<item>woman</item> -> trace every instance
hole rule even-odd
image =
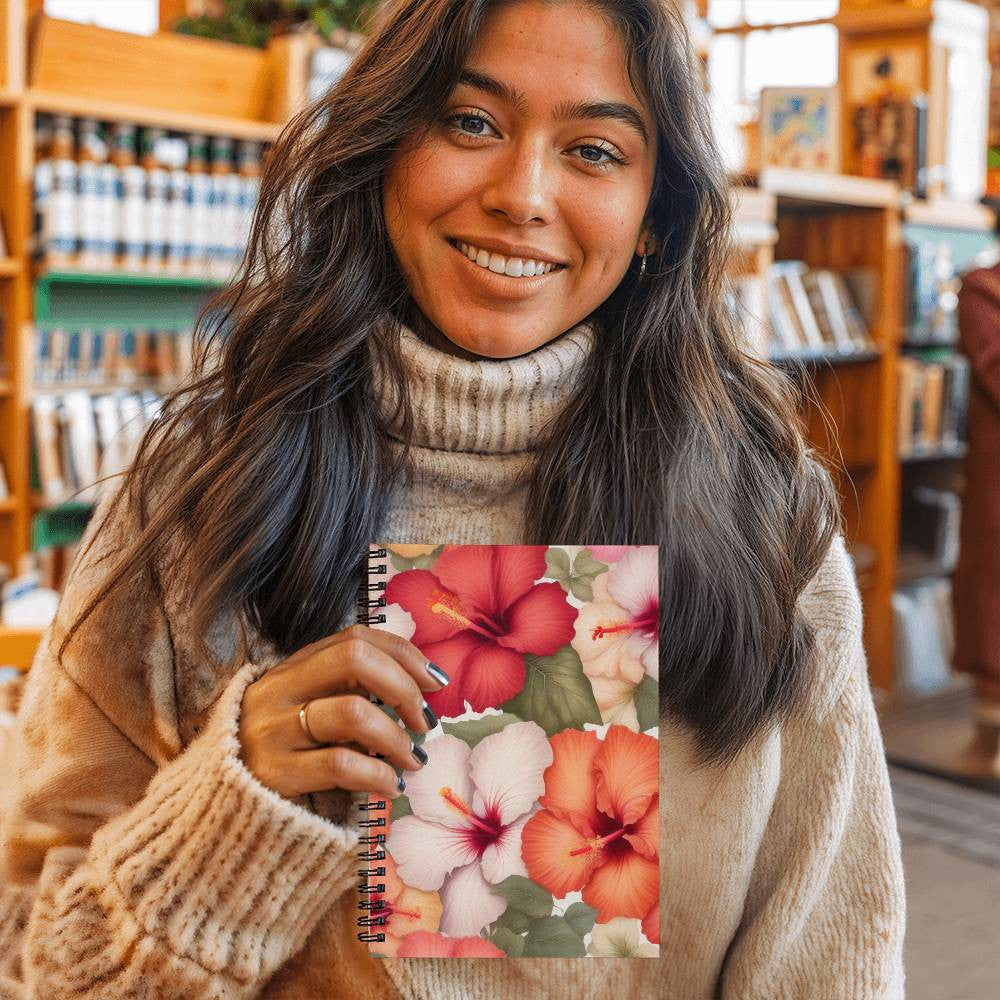
[[[4,826],[8,878],[23,889],[24,948],[7,967],[33,997],[345,997],[591,996],[868,998],[901,997],[902,882],[896,828],[860,638],[861,610],[829,479],[803,446],[786,385],[768,366],[749,361],[719,301],[729,205],[695,64],[679,17],[658,0],[575,3],[400,0],[384,9],[369,41],[335,91],[286,130],[268,164],[244,274],[225,297],[218,363],[169,406],[137,456],[127,503],[101,502],[30,676],[21,713],[16,785]],[[358,809],[365,791],[398,795],[397,775],[420,769],[408,736],[365,704],[368,691],[393,703],[411,733],[429,728],[424,697],[447,681],[407,641],[350,623],[366,545],[372,541],[659,543],[665,611],[660,624],[664,871],[659,961],[372,959],[356,936]]]
[[[953,580],[953,606],[955,617],[955,669],[973,676],[976,691],[975,734],[963,760],[969,770],[1000,776],[1000,626],[997,614],[1000,579],[1000,478],[996,472],[1000,449],[1000,264],[976,269],[964,275],[958,301],[960,348],[969,360],[971,375],[968,415],[968,452],[962,465],[966,482],[963,498],[960,554]]]

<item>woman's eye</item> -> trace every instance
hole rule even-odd
[[[592,159],[584,157],[587,162],[602,169],[608,169],[617,165],[624,165],[626,161],[612,150],[603,146],[591,144],[582,144],[576,147],[576,149],[587,150],[610,157],[607,159]]]
[[[485,117],[472,113],[458,113],[446,117],[445,122],[454,130],[461,135],[474,136],[484,135],[484,131],[467,131],[461,127],[463,123],[469,122],[473,122],[485,127],[492,127]]]
[[[485,129],[493,127],[484,116],[468,111],[445,116],[444,122],[456,135],[467,138],[486,136]],[[627,161],[612,148],[592,143],[578,145],[573,149],[589,151],[591,155],[578,157],[586,163],[601,170],[607,170],[617,166],[625,165]],[[472,130],[467,129],[467,124],[472,124]]]

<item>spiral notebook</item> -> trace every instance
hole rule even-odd
[[[396,545],[372,544],[358,601],[360,622],[404,636],[451,677],[448,686],[426,697],[439,722],[431,732],[417,737],[429,759],[421,770],[405,773],[406,790],[393,800],[371,795],[364,808],[359,894],[359,936],[378,957],[655,957],[659,952],[660,919],[658,700],[659,546]]]

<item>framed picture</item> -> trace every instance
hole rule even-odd
[[[761,89],[760,127],[762,167],[787,167],[835,172],[840,171],[840,117],[839,96],[836,87],[816,87],[784,88],[770,87]]]

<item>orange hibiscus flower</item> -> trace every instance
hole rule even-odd
[[[371,897],[373,906],[369,914],[372,918],[383,918],[385,922],[377,927],[385,936],[385,940],[378,945],[378,951],[391,957],[395,956],[403,938],[417,931],[437,932],[442,912],[442,903],[439,893],[417,889],[405,884],[398,876],[395,863],[386,851],[385,859],[377,863],[385,868],[385,875],[377,880],[385,885],[385,893]]]
[[[658,741],[654,738],[619,725],[611,725],[603,742],[594,731],[567,729],[551,738],[554,760],[544,773],[545,793],[538,801],[543,808],[530,819],[522,831],[522,857],[530,878],[558,898],[582,889],[582,900],[597,910],[596,922],[603,923],[620,916],[644,919],[659,899],[658,818]]]

